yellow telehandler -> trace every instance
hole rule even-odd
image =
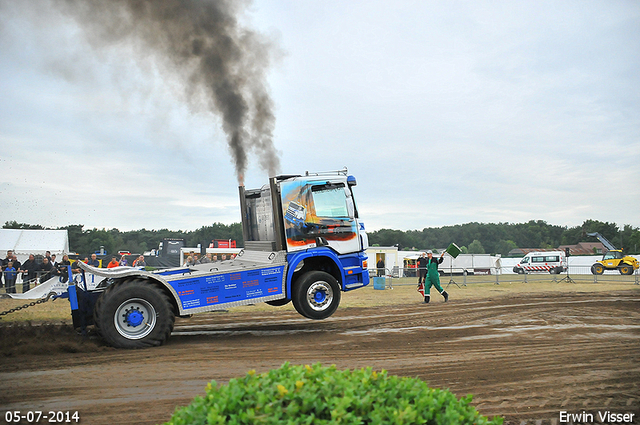
[[[640,262],[634,257],[623,254],[622,250],[616,249],[614,245],[609,242],[606,238],[599,233],[595,232],[586,234],[598,238],[609,251],[603,254],[603,258],[592,265],[591,272],[595,275],[599,275],[603,274],[605,270],[618,270],[623,275],[632,275],[640,266]]]

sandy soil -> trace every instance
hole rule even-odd
[[[176,406],[188,404],[213,379],[221,384],[252,369],[260,372],[279,367],[285,360],[295,364],[335,364],[340,368],[359,368],[369,366],[403,376],[420,377],[434,387],[447,388],[459,396],[474,394],[474,404],[482,414],[504,416],[506,424],[559,424],[559,411],[636,413],[635,423],[639,423],[640,403],[640,296],[636,290],[607,293],[573,293],[506,296],[477,301],[451,299],[446,305],[439,299],[428,305],[418,304],[365,308],[340,308],[334,316],[324,321],[310,321],[287,309],[233,313],[209,313],[178,321],[170,341],[162,347],[136,351],[114,350],[93,339],[81,340],[66,326],[51,326],[44,332],[37,326],[3,331],[2,370],[0,374],[0,403],[3,422],[6,410],[78,411],[83,424],[153,424],[168,421]]]

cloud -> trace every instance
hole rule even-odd
[[[431,2],[309,3],[301,2],[274,4],[256,0],[245,22],[261,33],[274,34],[287,53],[268,76],[277,120],[273,138],[285,174],[348,168],[358,178],[357,201],[368,228],[418,229],[469,222],[517,222],[542,219],[554,224],[576,226],[588,218],[639,226],[640,192],[640,108],[639,95],[640,7],[634,3],[523,3]],[[0,202],[11,207],[0,210],[0,219],[26,221],[54,226],[80,222],[97,227],[194,229],[211,222],[239,222],[236,181],[220,119],[192,108],[180,95],[180,87],[166,80],[152,61],[143,65],[127,57],[129,50],[95,53],[78,35],[78,28],[60,15],[41,21],[25,6],[3,0],[0,42],[0,95],[8,101],[0,103],[0,165],[10,167],[11,173],[0,176]],[[246,177],[247,187],[258,187],[268,182],[260,167],[249,167]]]

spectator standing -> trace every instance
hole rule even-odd
[[[128,262],[125,256],[126,255],[122,255],[120,259],[119,264],[121,266],[128,266]]]
[[[68,281],[69,275],[68,270],[68,266],[71,266],[71,263],[68,257],[69,256],[65,254],[62,258],[62,261],[58,263],[56,267],[57,273],[61,278],[61,282],[65,283],[66,282]]]
[[[15,283],[17,276],[17,269],[13,266],[13,262],[9,261],[5,269],[4,273],[5,275],[6,293],[15,293]]]
[[[2,260],[1,265],[1,271],[4,272],[9,262],[11,262],[13,258],[13,252],[12,250],[8,250],[6,254],[6,258]],[[0,288],[2,287],[3,275],[5,274],[0,272]],[[6,283],[6,278],[5,281]]]
[[[87,264],[91,266],[99,268],[100,266],[100,262],[97,258],[97,256],[94,252],[92,255],[91,253],[91,258]]]
[[[421,255],[416,262],[418,279],[418,286],[424,285],[425,281],[425,278],[427,274],[427,262],[426,253],[422,251]]]
[[[40,283],[44,283],[55,275],[56,270],[50,261],[50,257],[43,257],[43,263],[40,265],[38,270],[40,275]]]
[[[385,265],[384,261],[381,256],[376,265],[377,269],[377,276],[380,277],[384,276],[385,269]]]
[[[133,267],[146,267],[146,263],[143,255],[140,255],[133,263]]]
[[[79,258],[73,263],[72,268],[72,273],[74,274],[83,272],[82,271],[82,270],[79,265],[79,264],[81,261]],[[87,265],[89,260],[88,257],[85,257],[83,262]]]
[[[12,260],[13,266],[16,270],[19,270],[22,264],[17,258],[15,254],[15,252],[12,256]],[[17,277],[16,278],[17,280]]]
[[[108,263],[107,268],[112,268],[120,266],[120,264],[116,259],[116,257],[112,257],[110,262]]]
[[[34,254],[30,254],[28,259],[23,263],[18,271],[22,274],[22,293],[28,292],[31,288],[31,283],[36,281],[39,267],[35,260]]]

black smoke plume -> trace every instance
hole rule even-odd
[[[133,44],[140,56],[139,60],[155,60],[171,78],[178,78],[192,107],[200,110],[204,108],[221,117],[222,124],[235,165],[238,181],[242,184],[247,165],[247,154],[252,151],[260,160],[260,166],[272,176],[279,172],[279,158],[273,144],[273,133],[275,122],[273,103],[268,91],[265,74],[273,55],[273,45],[259,34],[242,26],[239,19],[249,2],[228,0],[54,0],[55,4],[75,20],[84,31],[89,42],[96,48],[123,44]]]

